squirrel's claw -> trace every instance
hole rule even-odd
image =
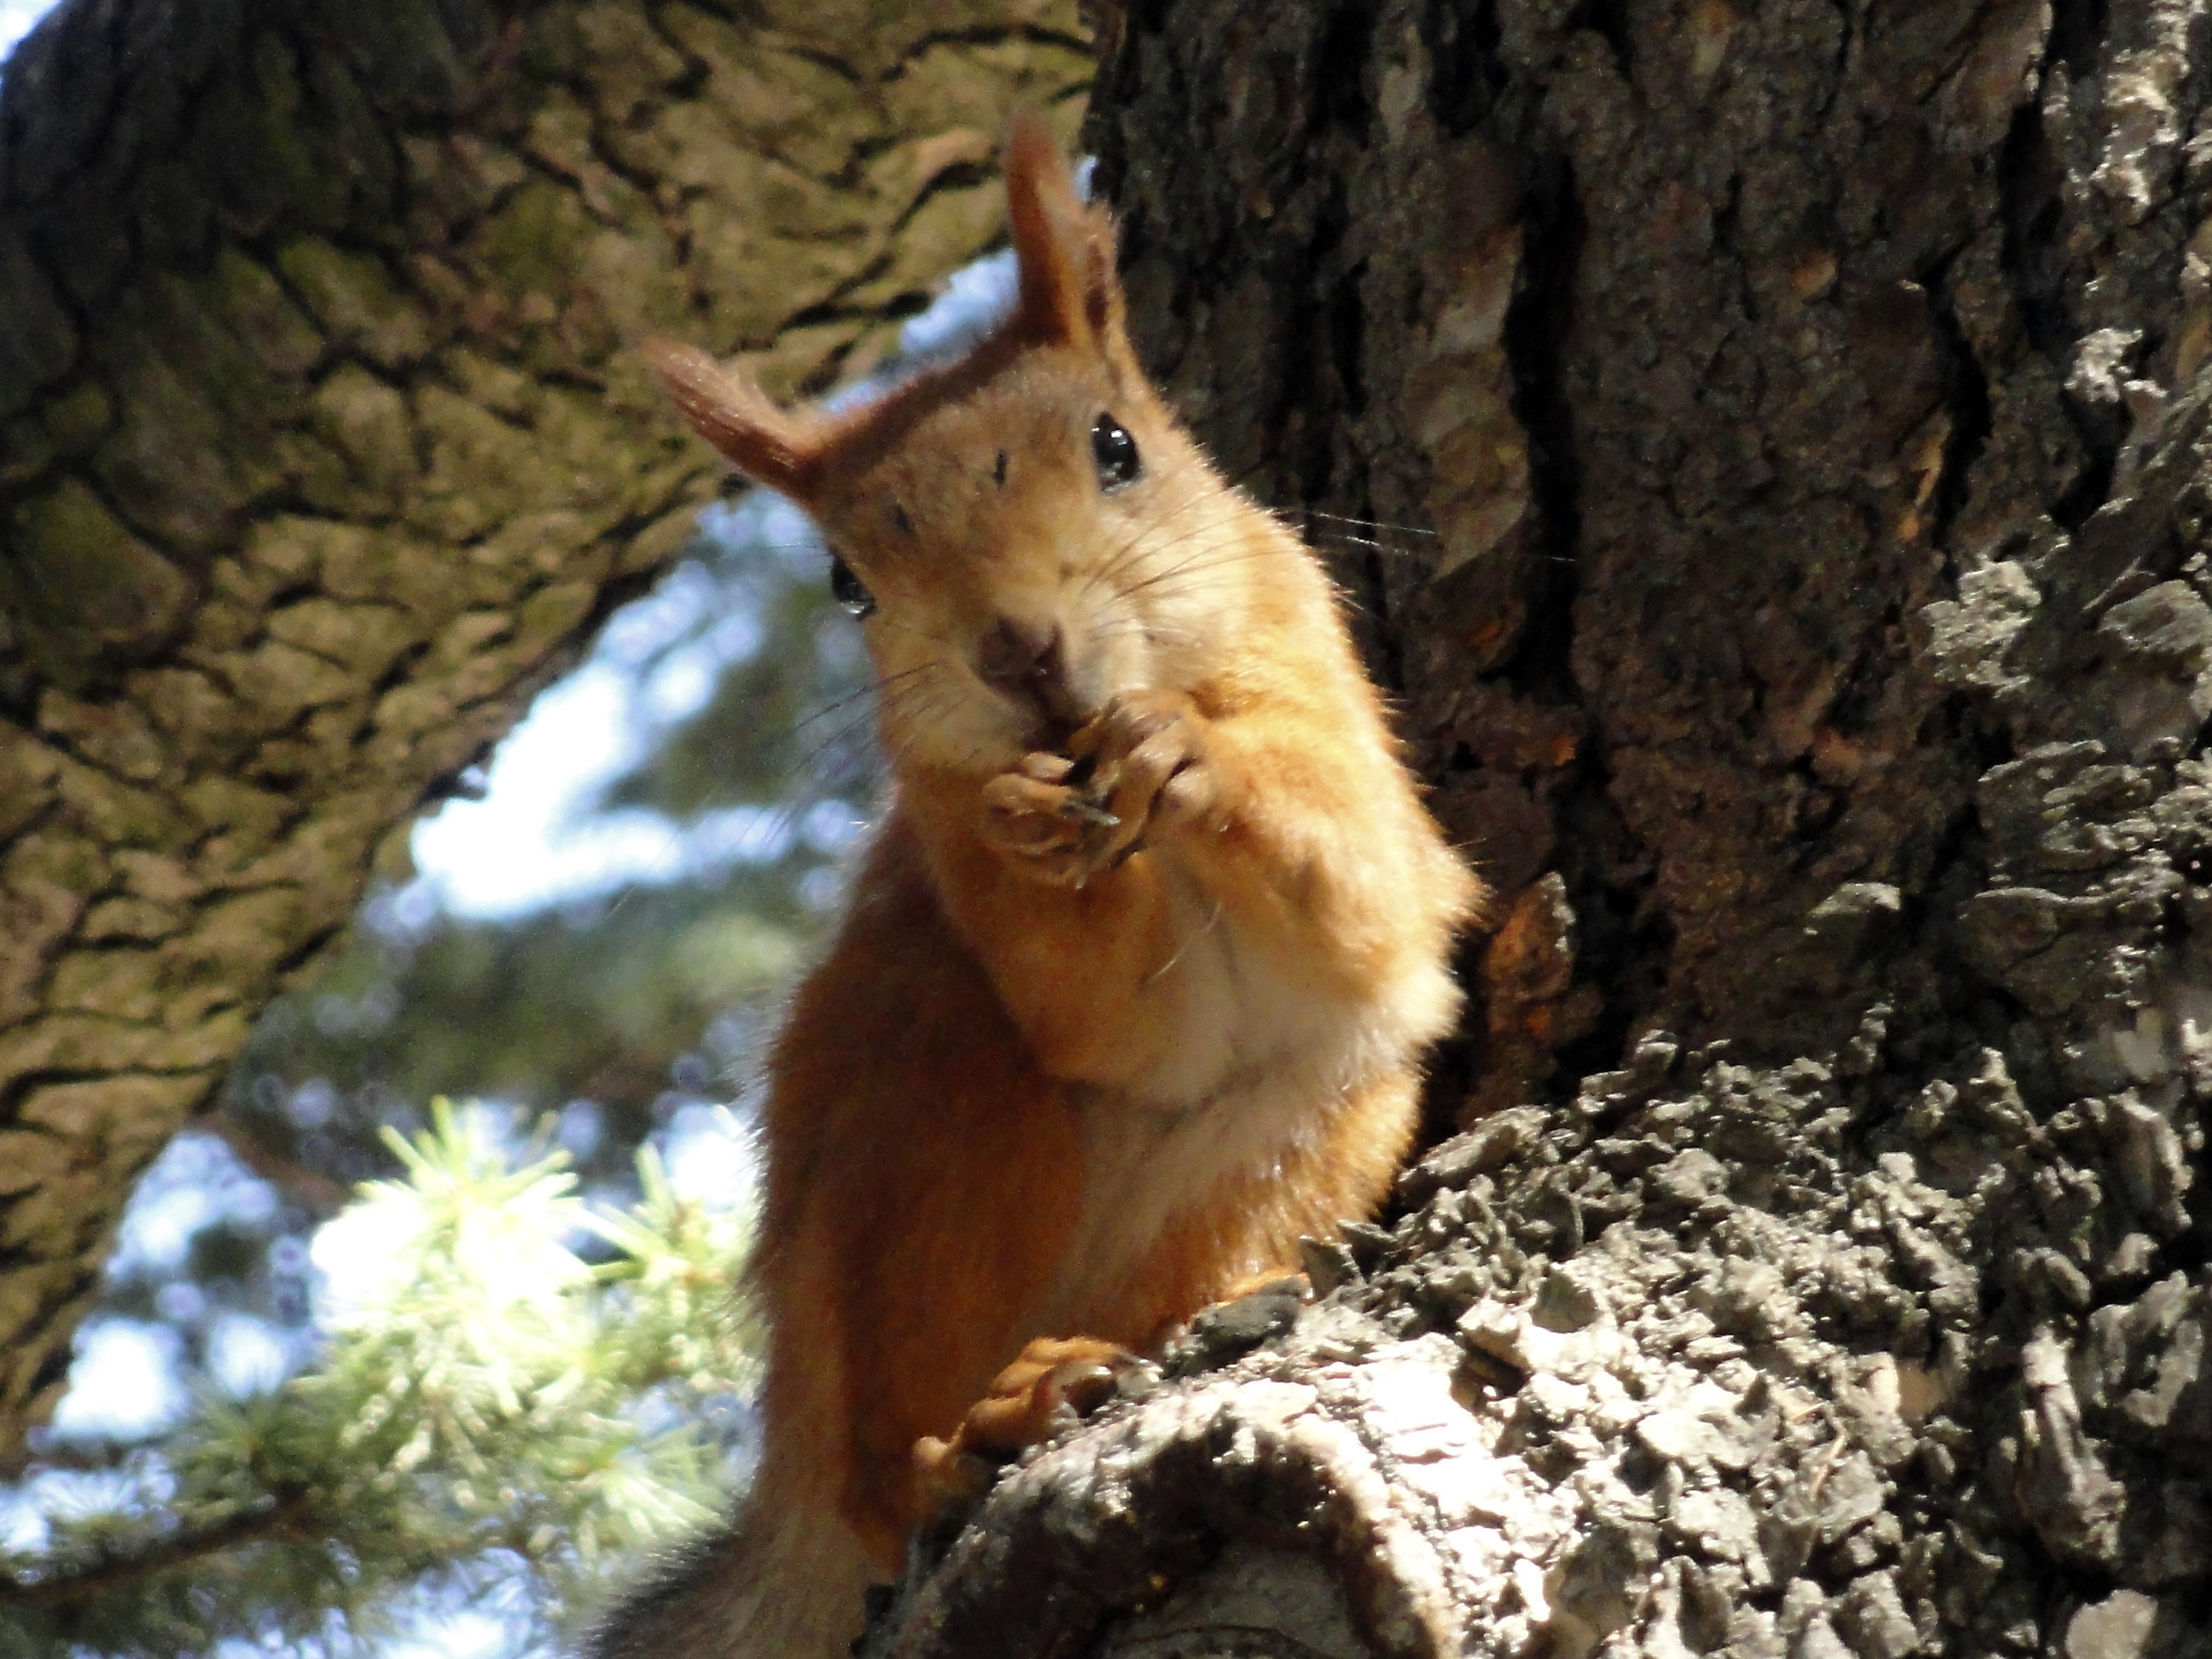
[[[1103,829],[1115,829],[1121,824],[1122,819],[1115,812],[1079,795],[1073,796],[1061,805],[1059,810],[1061,816]]]
[[[925,1492],[942,1504],[974,1493],[992,1467],[1049,1437],[1069,1421],[1089,1415],[1113,1396],[1122,1376],[1146,1363],[1118,1345],[1093,1339],[1036,1339],[994,1379],[985,1396],[971,1406],[950,1441],[926,1436],[913,1448],[917,1474]]]

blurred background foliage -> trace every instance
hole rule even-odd
[[[690,1100],[726,1097],[772,1003],[817,938],[836,902],[837,860],[865,814],[874,782],[865,666],[855,630],[828,595],[823,556],[800,517],[780,503],[753,502],[709,514],[690,556],[654,595],[615,619],[577,680],[616,683],[617,716],[633,724],[635,754],[592,777],[593,744],[564,740],[574,697],[558,687],[519,738],[552,752],[522,763],[540,774],[574,767],[554,821],[501,807],[502,788],[541,793],[534,780],[509,780],[503,752],[482,781],[490,823],[457,836],[437,834],[479,803],[458,800],[428,827],[434,870],[373,897],[346,944],[311,986],[270,1009],[227,1086],[222,1105],[234,1145],[266,1171],[307,1170],[350,1182],[388,1167],[378,1129],[417,1123],[422,1103],[436,1094],[497,1098],[526,1115],[560,1114],[560,1137],[588,1184],[626,1181],[631,1149]]]
[[[632,1557],[709,1522],[744,1459],[741,1404],[752,1372],[753,1334],[732,1282],[750,1238],[750,1205],[705,1205],[679,1197],[651,1147],[640,1152],[638,1200],[618,1213],[586,1206],[558,1149],[510,1146],[499,1114],[436,1103],[431,1128],[412,1139],[383,1136],[405,1178],[374,1183],[315,1237],[321,1340],[300,1375],[241,1390],[203,1382],[179,1425],[96,1473],[46,1473],[38,1532],[0,1544],[0,1566],[14,1592],[0,1602],[0,1655],[357,1650],[436,1630],[434,1609],[472,1613],[507,1651],[552,1643]]]

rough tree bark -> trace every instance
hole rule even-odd
[[[1171,1386],[1121,1402],[1008,1474],[966,1526],[934,1540],[872,1636],[879,1654],[1427,1654],[2172,1659],[2212,1652],[2212,1319],[2203,1105],[2212,1082],[2212,571],[2211,33],[2202,0],[1462,0],[1186,1],[1109,16],[1091,135],[1128,228],[1124,263],[1149,358],[1230,465],[1336,548],[1444,811],[1503,889],[1502,927],[1468,961],[1486,1009],[1437,1082],[1466,1131],[1407,1175],[1393,1224],[1313,1255],[1322,1304],[1239,1305],[1170,1363]]]
[[[1071,0],[905,7],[888,0],[73,0],[19,48],[0,87],[0,1466],[53,1396],[131,1178],[210,1096],[260,1007],[346,922],[383,848],[485,749],[602,616],[665,564],[722,472],[671,422],[626,344],[655,327],[751,357],[771,385],[819,384],[885,343],[893,319],[999,232],[988,163],[1007,102],[1066,102],[1091,72]]]

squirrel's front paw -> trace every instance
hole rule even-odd
[[[1073,736],[1067,755],[1031,752],[1017,768],[990,781],[983,789],[986,838],[1044,882],[1079,887],[1144,846],[1148,833],[1188,822],[1212,822],[1219,816],[1223,795],[1216,769],[1208,760],[1205,720],[1180,693],[1142,692],[1119,697]]]
[[[1077,761],[1065,756],[1037,752],[1026,756],[1018,768],[992,779],[982,789],[985,838],[1039,879],[1055,885],[1079,886],[1124,855],[1142,830],[1144,822],[1121,819],[1086,787]]]
[[[1219,807],[1220,792],[1215,768],[1208,761],[1206,719],[1179,692],[1148,691],[1121,696],[1074,735],[1069,746],[1076,764],[1071,781],[1082,784],[1092,802],[1141,831],[1211,817]]]

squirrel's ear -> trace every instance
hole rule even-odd
[[[688,423],[754,482],[805,502],[830,438],[823,421],[807,413],[781,410],[758,388],[724,370],[709,355],[696,347],[658,338],[644,347],[648,360],[669,389]]]
[[[1077,192],[1073,173],[1044,118],[1034,109],[1021,109],[1012,117],[1004,153],[1011,232],[1019,272],[1019,292],[1013,327],[1025,337],[1097,350],[1112,351],[1121,327],[1123,301],[1115,267],[1115,241],[1111,219],[1103,210],[1086,206]]]

